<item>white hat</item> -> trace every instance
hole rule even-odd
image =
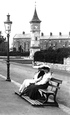
[[[36,66],[33,66],[33,68],[41,68],[45,67],[49,68],[51,67],[46,64],[40,64]]]

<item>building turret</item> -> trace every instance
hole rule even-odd
[[[39,46],[40,36],[40,25],[41,21],[38,17],[36,9],[36,6],[35,9],[33,17],[31,21],[30,20],[31,30],[31,38],[30,51],[30,57],[33,58],[35,52],[40,50],[40,46],[39,48],[40,44]]]

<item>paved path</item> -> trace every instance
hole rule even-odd
[[[43,107],[34,107],[32,106],[27,102],[14,94],[14,92],[16,89],[17,91],[20,85],[21,84],[17,82],[12,80],[13,81],[9,82],[5,81],[6,77],[0,74],[0,115],[69,115],[70,113],[69,109],[67,108],[65,108],[66,110],[64,111],[64,106],[60,105],[60,108],[54,107],[47,107],[49,106]]]
[[[38,114],[43,115],[41,114],[46,115],[66,115],[70,114],[70,109],[67,107],[63,105],[62,104],[63,104],[62,101],[60,105],[59,106],[60,108],[51,107],[39,108],[32,107],[30,104],[20,98],[21,97],[15,96],[14,91],[14,90],[18,90],[19,85],[20,87],[20,83],[22,83],[23,78],[22,73],[24,76],[24,80],[30,73],[30,77],[32,74],[33,69],[30,66],[30,68],[28,67],[25,69],[27,70],[23,69],[26,68],[24,67],[29,65],[26,65],[22,68],[22,64],[15,65],[15,67],[12,66],[12,63],[11,66],[11,78],[13,79],[12,82],[9,82],[5,81],[6,69],[6,67],[3,61],[2,63],[4,64],[0,64],[1,65],[0,70],[1,74],[0,75],[0,93],[1,91],[0,100],[1,100],[0,103],[1,103],[0,106],[0,111],[1,115],[23,115],[21,114],[26,115],[40,115]],[[64,85],[59,89],[64,89],[64,92],[65,92],[66,84],[67,86],[66,81],[67,78],[67,82],[68,81],[67,77],[65,77],[66,75],[65,76],[61,76],[63,80],[65,78],[65,82],[63,82]],[[69,98],[70,99],[69,95],[68,95],[67,94],[67,98],[65,94],[65,98],[63,99],[67,99],[68,96]],[[63,98],[65,93],[64,93],[63,93],[59,95],[63,95]],[[17,75],[15,77],[15,75],[17,71]],[[14,74],[13,72],[12,68],[13,69],[14,69]],[[27,72],[27,76],[26,75],[25,73]],[[21,75],[19,73],[19,70],[21,74]],[[29,70],[28,72],[28,68],[29,68]],[[19,79],[19,75],[20,75],[20,77]],[[21,65],[21,66],[17,66],[20,65]],[[61,75],[60,71],[59,72]],[[64,73],[66,74],[66,72]],[[58,75],[57,77],[59,77]],[[22,72],[21,70],[22,69]],[[68,94],[70,93],[67,93]]]

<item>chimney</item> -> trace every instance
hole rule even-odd
[[[44,33],[42,31],[41,36],[44,36]]]
[[[52,36],[52,32],[50,32],[50,36]]]
[[[59,36],[62,36],[62,34],[63,33],[59,32]]]
[[[24,34],[25,34],[24,30],[23,33]]]
[[[0,30],[0,36],[2,32]]]
[[[69,35],[70,37],[70,33],[69,31]]]

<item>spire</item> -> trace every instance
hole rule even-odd
[[[36,7],[36,0],[35,2],[35,9]]]
[[[33,17],[31,21],[29,22],[32,23],[41,23],[41,21],[38,17],[36,9],[36,5],[35,4],[35,9]]]

